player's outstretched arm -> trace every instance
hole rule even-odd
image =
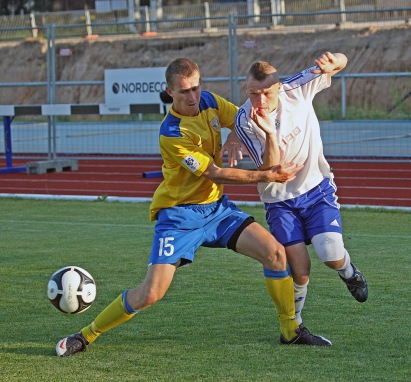
[[[315,60],[315,64],[316,64],[318,68],[311,71],[312,73],[317,74],[329,74],[329,76],[332,76],[345,68],[347,64],[348,60],[345,55],[341,53],[337,53],[325,52],[319,57]]]
[[[286,183],[294,179],[297,172],[303,168],[303,165],[296,166],[292,163],[288,163],[272,167],[271,169],[263,171],[259,171],[245,170],[233,168],[220,168],[213,162],[206,170],[203,174],[205,176],[209,179],[218,184],[248,184],[264,182],[273,182]]]

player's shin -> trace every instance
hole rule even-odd
[[[126,294],[126,292],[117,297],[116,299],[99,314],[92,323],[81,330],[82,334],[89,343],[91,343],[95,341],[99,335],[127,321],[132,318],[135,314],[135,312],[131,313],[127,311],[127,307],[124,302]]]
[[[339,269],[338,268],[338,272],[344,279],[348,279],[353,276],[354,272],[353,265],[352,267],[351,259],[349,253],[345,250],[344,262],[343,266]]]
[[[293,281],[288,268],[286,271],[275,271],[264,268],[265,283],[269,294],[275,306],[280,322],[280,329],[282,334],[286,340],[290,340],[296,336],[296,331],[298,328],[298,324],[296,320],[295,313],[294,288]]]
[[[295,306],[295,311],[297,323],[300,325],[303,321],[302,318],[302,311],[304,306],[307,293],[307,291],[308,281],[303,285],[299,285],[294,282]]]

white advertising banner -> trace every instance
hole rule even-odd
[[[0,116],[14,116],[15,114],[15,110],[13,105],[0,105]]]
[[[161,104],[160,93],[166,89],[165,73],[166,67],[157,67],[153,68],[117,69],[105,69],[105,105],[111,105],[150,104]]]
[[[114,104],[108,105],[104,104],[100,104],[99,107],[99,114],[103,115],[122,114],[126,115],[130,114],[130,105],[112,105]]]
[[[42,115],[53,116],[71,115],[71,105],[69,104],[43,104],[45,105],[41,105],[41,113]]]

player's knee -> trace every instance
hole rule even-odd
[[[128,299],[131,306],[134,310],[140,310],[148,307],[155,304],[162,299],[165,293],[160,291],[159,289],[153,286],[146,287],[148,286],[141,285],[141,286],[132,291],[129,295]]]
[[[293,274],[292,272],[292,275],[294,283],[300,286],[302,286],[308,284],[309,280],[309,275],[305,275]]]
[[[283,246],[279,244],[278,244],[268,250],[268,255],[266,256],[265,261],[263,264],[265,268],[270,269],[279,270],[283,270],[287,268],[286,252]]]
[[[330,265],[335,262],[344,262],[344,258],[346,252],[341,234],[336,232],[325,232],[327,233],[322,233],[315,236],[311,239],[314,249],[319,259],[323,262]]]
[[[342,268],[344,266],[345,260],[343,257],[342,259],[334,261],[327,261],[323,263],[328,267],[332,269],[338,270]]]

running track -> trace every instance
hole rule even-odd
[[[77,171],[52,172],[42,175],[19,173],[0,174],[0,194],[22,194],[96,196],[107,195],[111,197],[150,198],[162,178],[143,178],[142,173],[148,171],[161,171],[161,164],[160,160],[119,160],[79,160]],[[337,194],[341,205],[359,205],[405,207],[411,207],[411,162],[391,161],[382,161],[366,162],[354,161],[340,162],[329,160],[334,171],[335,179],[338,189]],[[255,185],[225,185],[225,191],[232,201],[259,201]],[[13,166],[25,165],[20,161],[14,161]],[[4,161],[0,161],[0,167],[5,167]]]

